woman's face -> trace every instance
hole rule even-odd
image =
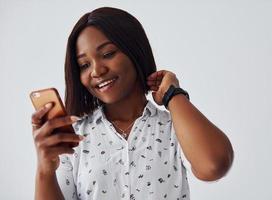
[[[80,33],[76,43],[76,49],[77,61],[80,68],[80,78],[81,82],[88,90],[91,94],[95,96],[103,102],[107,104],[115,103],[123,99],[129,95],[140,84],[136,84],[137,76],[136,71],[133,64],[129,58],[116,46],[98,29],[92,26],[88,26]]]

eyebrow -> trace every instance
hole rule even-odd
[[[110,41],[107,41],[101,44],[97,47],[96,46],[96,51],[99,51],[100,50],[107,45],[112,44],[114,44]],[[77,55],[77,59],[81,58],[87,55],[84,53]]]

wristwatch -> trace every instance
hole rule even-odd
[[[175,87],[174,85],[170,85],[169,89],[166,91],[163,97],[162,101],[166,109],[168,105],[168,104],[172,97],[178,94],[182,94],[186,96],[189,101],[190,99],[188,92],[182,89],[183,88]]]

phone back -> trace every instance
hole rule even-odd
[[[30,96],[33,104],[36,110],[37,110],[42,107],[46,104],[50,102],[53,103],[53,108],[47,114],[45,117],[46,120],[51,119],[55,117],[61,117],[66,115],[66,113],[63,105],[62,105],[60,97],[56,89],[54,88],[49,88],[47,89],[39,90],[31,92]]]
[[[31,92],[30,95],[31,100],[36,110],[40,109],[42,107],[46,104],[50,102],[53,103],[53,106],[49,112],[44,116],[43,120],[45,121],[58,117],[63,117],[67,115],[65,108],[62,102],[58,92],[55,88],[46,88],[48,89],[44,89]],[[58,130],[68,132],[74,132],[74,130],[72,126],[63,126],[65,127],[58,128]]]

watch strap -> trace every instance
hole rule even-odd
[[[183,89],[178,87],[176,88],[174,85],[170,85],[170,86],[166,92],[165,93],[162,100],[163,104],[165,107],[166,109],[168,106],[169,102],[172,98],[174,96],[178,94],[182,94],[185,95],[188,100],[190,100],[190,98],[188,92],[184,90]]]

